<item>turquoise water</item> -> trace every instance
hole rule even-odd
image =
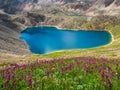
[[[61,30],[54,27],[51,27],[43,26],[41,27],[34,27],[25,29],[22,33],[21,31],[21,39],[25,41],[29,47],[32,53],[40,54],[44,54],[49,53],[54,51],[70,49],[84,49],[96,47],[100,46],[105,45],[111,42],[111,34],[109,32],[105,31],[87,31],[81,30],[77,31],[67,30]]]

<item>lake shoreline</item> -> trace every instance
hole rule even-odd
[[[43,25],[41,26],[32,26],[26,27],[23,31],[28,28],[41,27],[54,27],[58,29],[59,30],[66,30],[70,31],[68,30],[73,31],[80,31],[78,30],[85,31],[109,31],[107,30],[91,30],[81,29],[83,28],[79,29],[75,29],[63,28],[58,27],[60,26],[50,25]]]
[[[68,47],[66,47],[66,44],[65,45],[63,45],[64,47],[63,49],[57,48],[55,50],[51,52],[51,51],[49,52],[49,51],[45,51],[45,53],[44,54],[49,54],[53,52],[61,52],[61,51],[67,51],[67,50],[71,50],[72,51],[72,50],[86,50],[86,49],[93,49],[94,48],[95,49],[95,48],[98,48],[107,45],[107,44],[111,43],[112,39],[111,33],[108,32],[107,30],[102,30],[100,31],[100,30],[96,30],[96,31],[95,30],[81,30],[79,29],[79,30],[76,30],[76,32],[72,32],[74,36],[72,37],[74,38],[77,37],[78,35],[80,35],[79,38],[76,38],[77,39],[77,42],[74,42],[74,40],[71,41],[76,44],[74,46],[72,46],[72,48],[68,48]],[[55,28],[55,30],[57,30],[55,31],[55,34],[62,34],[62,37],[61,38],[64,37],[64,33],[66,35],[65,32],[62,32],[63,31],[65,30],[65,31],[68,31],[67,34],[69,38],[69,34],[71,35],[70,33],[71,33],[71,31],[75,31],[75,29],[73,30],[72,28],[70,31],[69,29],[62,29],[56,26],[36,26],[36,27],[29,27],[25,29],[24,31],[22,31],[23,34],[27,32],[25,30],[27,30],[29,32],[30,29],[30,33],[32,33],[32,31],[36,30],[36,33],[39,33],[40,34],[41,32],[39,33],[39,28],[42,31],[42,28],[43,30],[48,30],[50,34],[50,32],[54,31],[54,28]],[[83,45],[82,47],[80,43],[80,46],[78,46],[79,45],[79,43],[76,43],[78,42],[81,41],[80,38],[82,38],[85,39],[86,42],[91,42],[91,44],[89,43],[90,45],[85,46]],[[89,37],[89,35],[92,35],[93,36],[97,34],[98,35],[98,37],[96,37],[96,39],[94,39],[94,38],[92,39],[93,41],[90,40],[90,39],[86,39],[87,37]],[[105,35],[107,37],[106,35],[110,35],[108,36],[109,37],[109,39],[108,38],[106,42],[104,41],[105,40],[104,37],[103,37],[100,35],[100,33],[102,34],[102,31]],[[95,42],[97,42],[96,39],[99,41],[101,40],[103,40],[103,41],[101,41],[101,43],[98,44],[96,43],[95,45]],[[41,53],[39,52],[39,53],[38,52],[36,53],[32,51],[30,51],[33,52],[34,54],[37,54],[37,53],[39,54],[40,53],[40,54],[43,54],[43,53]],[[32,47],[31,46],[33,46],[33,45],[30,45],[30,46],[28,45],[29,47],[33,48],[31,50],[34,50],[34,48]],[[27,38],[26,36],[23,36],[24,39],[26,40]],[[85,34],[85,37],[84,38],[82,37],[83,35],[80,34]],[[56,31],[61,31],[61,32],[56,32]],[[29,36],[29,33],[27,34],[27,36]],[[84,33],[80,31],[84,31]],[[90,32],[94,32],[94,33],[90,33]],[[98,32],[95,34],[96,31]],[[60,37],[58,38],[58,41]],[[66,40],[68,42],[69,40]],[[37,47],[37,48],[40,48],[40,47]],[[100,32],[99,34],[98,31]],[[102,42],[104,42],[103,44]],[[54,47],[52,47],[54,49]],[[66,47],[66,49],[64,49]],[[38,29],[38,32],[37,32]],[[100,39],[100,40],[97,39]],[[88,32],[88,31],[90,31]],[[26,39],[25,38],[26,37]],[[41,42],[39,41],[39,42]],[[84,42],[82,41],[82,42]],[[27,43],[29,43],[27,42]],[[91,45],[93,45],[91,46]],[[104,32],[103,31],[104,31]],[[107,34],[108,33],[108,34]],[[26,35],[26,34],[25,34]],[[41,35],[40,35],[41,36]],[[47,36],[46,36],[47,37]],[[101,37],[100,36],[101,36]],[[44,39],[44,38],[43,38]],[[65,39],[65,38],[64,38]],[[32,40],[32,39],[31,39]],[[39,39],[38,39],[39,40]],[[75,40],[76,41],[76,40]],[[108,41],[109,40],[109,41]],[[38,41],[37,41],[38,42]],[[65,42],[64,42],[65,43]],[[100,44],[100,45],[99,45]],[[56,47],[56,46],[55,46]],[[83,46],[84,46],[84,47]],[[90,47],[89,46],[90,46]],[[42,49],[41,50],[42,50]]]

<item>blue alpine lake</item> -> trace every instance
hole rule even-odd
[[[105,31],[96,31],[88,30],[90,31],[80,30],[77,31],[73,30],[65,30],[59,29],[55,27],[42,26],[40,27],[35,27],[27,28],[23,31],[21,32],[21,36],[20,38],[26,42],[30,49],[32,53],[40,54],[44,54],[49,53],[55,51],[62,50],[79,49],[83,49],[92,48],[100,46],[105,45],[111,42],[111,34],[109,32]]]

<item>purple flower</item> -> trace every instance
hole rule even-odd
[[[41,62],[43,63],[47,63],[47,60],[46,59]]]
[[[10,69],[15,70],[16,66],[12,66],[12,68]]]
[[[31,63],[30,68],[32,71],[33,69],[33,65]]]
[[[10,75],[6,76],[5,77],[6,80],[5,81],[5,86],[7,86],[10,80]]]
[[[48,76],[51,74],[48,72],[46,72],[45,75]]]
[[[39,65],[40,64],[39,60],[36,60],[36,64]]]
[[[108,72],[110,72],[111,71],[111,67],[109,65],[108,67]]]
[[[70,70],[74,67],[73,63],[70,63],[68,67]]]
[[[5,82],[5,86],[8,86],[9,82],[9,80],[6,80]]]
[[[106,74],[105,70],[104,72],[103,70],[101,74],[102,78],[105,78],[107,74]]]
[[[110,78],[107,79],[108,87],[109,87],[113,86],[112,85]]]
[[[12,72],[10,76],[13,80],[14,78],[14,72]]]
[[[19,78],[19,81],[22,81],[22,78]]]
[[[90,72],[89,71],[89,69],[87,68],[85,68],[86,73]]]
[[[110,77],[112,77],[116,74],[113,72],[112,72],[110,73]]]
[[[15,79],[12,83],[12,87],[14,87],[16,83]]]
[[[28,75],[28,86],[31,87],[32,87],[32,80],[31,76]]]
[[[13,70],[14,70],[18,67],[20,66],[18,64],[14,64],[11,68]]]
[[[22,69],[26,69],[26,65],[24,64],[19,67]]]
[[[66,72],[68,69],[66,66],[65,68],[61,68],[62,73],[63,72]]]
[[[5,73],[6,71],[6,74],[10,74],[10,73],[9,69],[6,69]]]
[[[78,62],[77,60],[76,63],[79,67],[80,63],[79,60]]]
[[[19,77],[18,80],[21,81],[22,81],[22,77]]]
[[[9,81],[10,79],[10,75],[7,75],[6,77],[5,75],[5,79]]]

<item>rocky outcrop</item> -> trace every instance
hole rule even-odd
[[[26,26],[36,26],[40,24],[42,23],[40,22],[44,22],[46,18],[45,15],[40,14],[36,13],[29,13],[31,12],[27,13],[29,12],[22,14],[22,16],[19,16],[14,19],[14,22],[17,22]]]
[[[74,2],[78,0],[0,0],[0,8],[4,10],[5,12],[13,14],[14,13],[20,12],[31,11],[41,10],[42,8],[42,6],[46,6],[56,4],[62,4],[70,2]]]
[[[89,2],[85,3],[87,2],[76,2],[74,3],[69,3],[64,5],[64,10],[70,12],[82,13],[88,9],[92,6],[92,2],[87,3]]]
[[[118,15],[120,12],[120,6],[116,4],[119,3],[119,0],[98,0],[95,2],[94,3],[87,11],[84,12],[88,15],[94,16],[99,15]]]
[[[120,6],[120,0],[116,0],[115,4],[118,6]]]
[[[84,30],[109,30],[116,26],[118,26],[116,27],[120,26],[120,16],[110,16],[106,15],[102,15],[100,16],[96,16],[86,23],[83,24],[82,27]],[[114,30],[115,30],[115,29],[114,28]],[[119,29],[118,28],[118,30],[119,30]]]

